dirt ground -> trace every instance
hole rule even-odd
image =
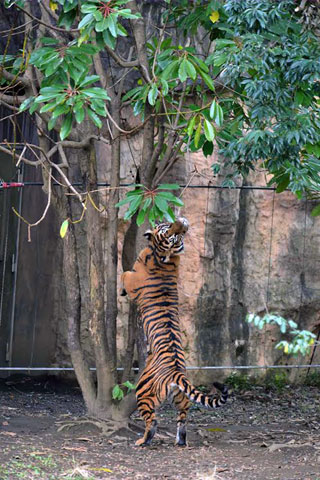
[[[99,429],[93,425],[80,423],[69,430],[58,431],[63,422],[84,417],[85,411],[79,390],[49,381],[21,378],[0,381],[0,480],[31,479],[45,480],[152,479],[272,480],[320,480],[320,389],[315,387],[286,387],[281,391],[268,391],[261,387],[236,393],[226,407],[212,412],[191,407],[188,425],[188,447],[182,448],[174,447],[176,413],[170,405],[165,405],[159,412],[160,431],[150,448],[135,447],[134,442],[140,434],[119,432],[111,438],[104,437]],[[135,414],[134,423],[142,425]]]

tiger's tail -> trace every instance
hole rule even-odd
[[[175,378],[171,385],[173,387],[177,387],[188,397],[190,401],[201,406],[205,408],[213,409],[218,408],[224,405],[227,401],[229,395],[227,386],[218,382],[214,382],[213,386],[218,389],[220,393],[219,397],[212,395],[205,394],[195,388],[185,376],[179,376],[179,378]]]

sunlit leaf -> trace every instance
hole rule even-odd
[[[220,16],[218,11],[212,11],[210,17],[209,17],[212,23],[216,23],[219,19]]]
[[[60,237],[63,238],[64,238],[67,232],[69,225],[69,220],[67,219],[66,221],[65,219],[61,225],[60,230]]]

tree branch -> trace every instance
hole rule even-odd
[[[79,32],[79,29],[72,29],[68,30],[51,25],[44,22],[23,8],[17,5],[16,6],[17,8],[23,12],[28,16],[40,24],[46,27],[51,30],[55,30],[56,31],[65,33],[74,32]]]
[[[131,23],[137,50],[139,65],[142,74],[145,79],[148,83],[151,83],[150,71],[149,70],[149,65],[145,47],[147,42],[145,32],[145,23],[142,18],[140,18],[135,20],[131,20]],[[128,1],[127,7],[131,9],[132,13],[140,13],[135,0]]]
[[[105,48],[108,53],[118,64],[119,65],[124,68],[130,68],[139,66],[139,60],[137,59],[133,61],[127,61],[125,60],[121,57],[116,52],[106,45]]]
[[[2,77],[7,80],[14,83],[15,85],[19,83],[21,83],[25,86],[30,88],[31,84],[30,80],[22,76],[22,77],[16,74],[13,74],[9,72],[1,65],[0,68],[0,78]]]
[[[42,160],[40,160],[32,161],[20,156],[18,161],[22,161],[29,165],[36,166],[40,165],[43,163]],[[0,151],[1,151],[13,157],[15,156],[16,152],[14,152],[0,145]]]
[[[14,96],[3,94],[0,93],[0,101],[4,100],[3,101],[11,105],[15,105],[20,104],[26,99],[25,95],[21,96],[17,95]]]

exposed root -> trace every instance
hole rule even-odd
[[[109,437],[122,428],[126,428],[127,426],[126,422],[121,423],[110,420],[104,420],[96,419],[88,417],[83,417],[79,418],[76,418],[72,420],[64,421],[59,421],[55,423],[58,425],[57,431],[61,432],[65,430],[69,431],[73,428],[76,428],[82,425],[92,425],[96,427],[101,430],[102,435]]]

